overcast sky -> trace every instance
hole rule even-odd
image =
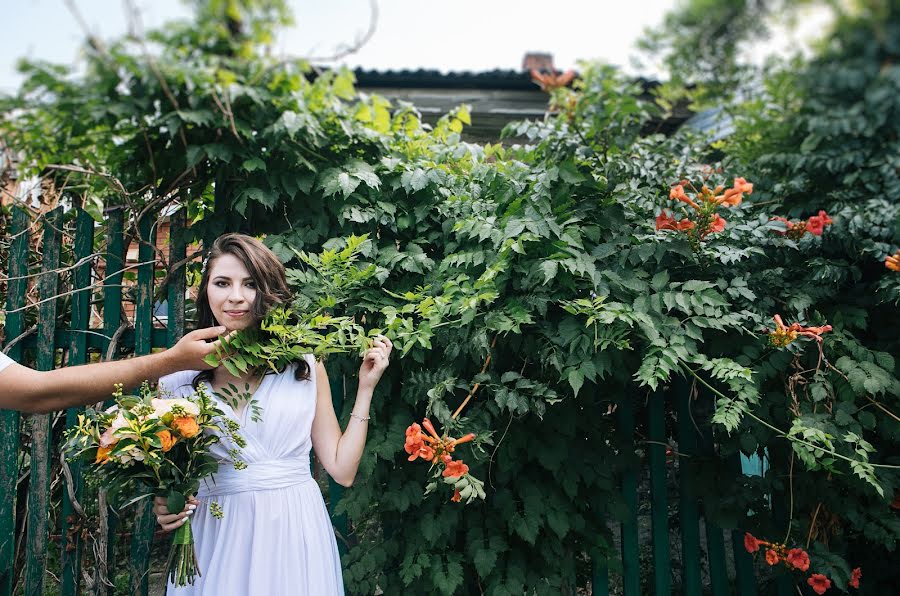
[[[574,67],[577,60],[595,58],[626,65],[634,43],[645,27],[659,23],[665,12],[674,6],[677,0],[632,0],[628,2],[588,0],[379,0],[377,30],[365,48],[343,61],[349,65],[377,69],[405,69],[428,68],[446,71],[482,71],[496,68],[519,69],[524,53],[535,50],[553,53],[558,68]],[[4,26],[0,41],[0,92],[13,92],[22,81],[14,69],[18,58],[27,57],[69,64],[76,62],[85,34],[62,0],[4,0],[12,5],[4,10]],[[351,43],[368,28],[371,12],[369,0],[290,0],[298,24],[278,37],[275,51],[293,56],[330,55],[342,44]],[[110,39],[127,31],[126,14],[122,0],[73,0],[94,34]],[[181,0],[135,0],[147,28],[154,28],[172,19],[190,16]]]
[[[495,69],[520,69],[523,54],[533,51],[552,52],[558,69],[572,68],[579,59],[597,59],[627,67],[636,41],[646,27],[660,24],[664,14],[676,6],[676,0],[425,0],[378,0],[377,30],[372,38],[360,51],[346,58],[342,63],[378,70],[427,68],[445,71],[481,71]],[[13,93],[22,81],[15,69],[16,60],[23,57],[77,65],[85,34],[64,0],[0,0],[5,3],[3,32],[0,36],[0,92]],[[276,53],[301,57],[331,55],[343,44],[352,43],[368,26],[371,17],[370,0],[289,0],[298,24],[279,35],[275,45]],[[75,4],[91,31],[105,39],[117,38],[128,30],[124,0],[67,0]],[[140,11],[145,28],[155,28],[170,20],[190,16],[182,0],[133,0]],[[785,47],[797,47],[796,39],[821,30],[821,20],[806,18],[799,32],[777,36],[776,44]]]

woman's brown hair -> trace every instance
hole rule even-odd
[[[290,303],[292,294],[287,284],[284,266],[269,248],[255,238],[240,233],[229,233],[221,236],[215,240],[209,251],[202,274],[196,303],[198,328],[205,328],[221,324],[215,318],[209,305],[207,292],[211,270],[215,260],[227,254],[234,256],[245,266],[256,287],[256,296],[249,312],[257,325],[273,307]],[[295,362],[296,366],[295,377],[299,380],[310,380],[310,369],[308,363],[302,359]],[[212,380],[213,370],[202,371],[194,378],[192,385],[196,391],[201,382]]]

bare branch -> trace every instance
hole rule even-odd
[[[335,54],[323,56],[312,56],[305,58],[311,62],[331,62],[339,60],[351,55],[357,52],[361,49],[369,42],[376,32],[379,13],[377,0],[370,0],[370,19],[368,29],[362,34],[357,34],[356,38],[352,44],[339,46]]]

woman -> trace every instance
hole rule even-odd
[[[169,585],[168,594],[216,595],[235,594],[330,596],[343,593],[340,562],[332,526],[319,487],[310,475],[309,454],[311,447],[328,473],[339,483],[349,487],[354,480],[366,440],[369,407],[374,389],[387,366],[392,344],[380,335],[362,359],[356,400],[347,429],[342,433],[336,417],[325,368],[310,355],[277,374],[252,372],[236,378],[222,367],[207,372],[187,371],[160,378],[160,389],[178,397],[189,394],[202,384],[216,392],[231,385],[242,389],[247,384],[253,401],[263,410],[259,421],[248,415],[249,399],[233,407],[224,400],[218,400],[221,409],[240,423],[246,446],[240,454],[247,467],[241,471],[223,463],[214,478],[202,484],[196,499],[192,499],[181,514],[168,514],[165,498],[156,498],[153,509],[161,526],[168,531],[181,526],[190,515],[200,573],[194,585],[180,588]],[[226,234],[213,243],[201,280],[197,302],[199,324],[206,327],[215,321],[232,331],[255,326],[272,306],[290,301],[283,265],[260,241],[240,234]],[[230,460],[228,450],[236,447],[225,437],[212,448],[223,461]],[[213,516],[209,505],[214,501],[222,510],[221,520]]]

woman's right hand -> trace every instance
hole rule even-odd
[[[189,516],[193,514],[199,502],[191,495],[187,500],[184,510],[182,512],[174,514],[169,513],[167,497],[155,497],[152,511],[163,530],[167,532],[174,530],[183,525]]]

